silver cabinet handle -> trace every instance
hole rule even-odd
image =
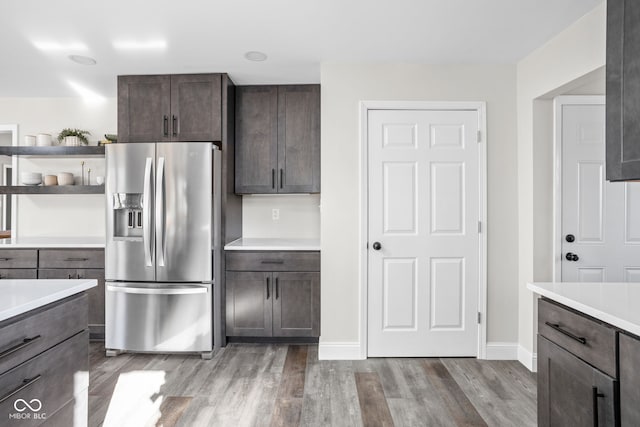
[[[151,267],[153,263],[153,259],[152,255],[154,242],[152,233],[151,232],[151,216],[152,208],[151,204],[152,166],[153,159],[151,157],[147,157],[145,162],[143,200],[143,240],[145,264],[147,267]]]
[[[133,287],[125,286],[119,286],[107,285],[107,291],[114,292],[119,292],[131,294],[154,295],[177,295],[200,294],[206,294],[208,291],[206,287],[200,286],[178,286],[162,288]]]
[[[165,164],[165,158],[161,156],[158,160],[158,167],[156,181],[156,235],[159,245],[157,257],[158,265],[164,267],[165,265],[165,214],[164,210],[165,200],[165,182],[164,178]]]

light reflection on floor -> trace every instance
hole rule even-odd
[[[160,417],[160,406],[164,397],[159,394],[161,386],[165,383],[166,371],[143,371],[139,370],[120,374],[109,404],[104,423],[104,427],[127,427],[154,426]]]

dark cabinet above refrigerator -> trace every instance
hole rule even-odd
[[[640,2],[633,0],[607,0],[606,109],[606,178],[611,181],[640,180]]]
[[[118,76],[118,142],[160,142],[179,141],[212,142],[222,140],[222,74],[186,74],[184,75],[140,75]]]

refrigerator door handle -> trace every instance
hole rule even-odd
[[[153,259],[152,255],[154,243],[153,234],[151,228],[151,217],[152,209],[151,202],[152,168],[152,163],[153,159],[151,157],[147,157],[146,159],[144,175],[143,212],[143,240],[145,264],[147,267],[151,267],[153,263]]]
[[[156,181],[156,238],[158,239],[159,245],[157,256],[159,266],[164,267],[165,265],[165,210],[165,181],[164,177],[165,165],[165,157],[159,157]]]
[[[119,292],[131,294],[156,295],[175,295],[198,294],[206,294],[208,291],[206,286],[174,286],[163,288],[137,287],[125,286],[116,286],[107,284],[107,291],[114,292]]]

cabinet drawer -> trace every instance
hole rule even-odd
[[[37,269],[23,269],[0,269],[0,279],[37,279]]]
[[[311,272],[320,271],[320,253],[311,251],[307,252],[298,251],[294,252],[265,251],[261,252],[232,251],[226,251],[226,270],[231,271],[302,271]]]
[[[616,331],[611,328],[544,299],[540,299],[538,306],[538,332],[544,337],[566,349],[588,363],[613,377],[617,377],[616,362]]]
[[[14,405],[18,399],[22,399],[34,406],[38,404],[32,400],[37,398],[41,404],[40,410],[31,412],[29,408],[22,412],[32,415],[31,419],[19,419],[15,425],[34,426],[44,424],[45,420],[35,419],[34,414],[53,414],[68,403],[73,400],[75,395],[86,392],[89,380],[88,375],[88,331],[84,331],[0,376],[0,399],[5,398],[0,404],[0,414],[6,417],[16,414],[21,415]]]
[[[16,249],[14,250],[0,250],[0,268],[37,268],[37,249]]]
[[[40,257],[39,268],[104,268],[104,251],[100,249],[99,250],[55,249],[52,250],[44,249],[40,251]]]
[[[0,373],[5,372],[51,347],[87,328],[87,297],[84,293],[64,300],[0,323]]]

